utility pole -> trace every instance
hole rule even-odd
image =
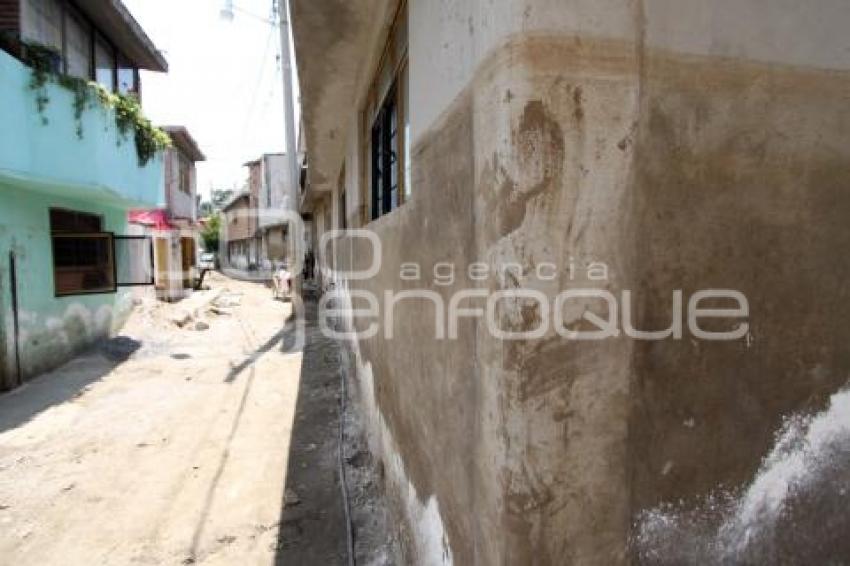
[[[290,180],[289,210],[297,212],[298,205],[300,173],[298,162],[298,149],[296,135],[295,112],[295,104],[292,74],[293,70],[292,57],[290,47],[289,5],[288,0],[273,0],[277,7],[280,31],[281,51],[281,61],[283,80],[283,88],[286,153]],[[301,223],[290,223],[289,232],[291,259],[291,265],[299,265],[303,257],[302,248],[303,236],[298,229]]]
[[[290,212],[298,213],[300,194],[299,188],[300,176],[300,171],[298,163],[298,146],[296,136],[294,88],[293,87],[293,64],[289,41],[290,33],[288,0],[272,0],[273,12],[277,14],[279,27],[281,48],[281,66],[283,78],[284,125],[287,165],[291,194],[287,195],[285,204]],[[290,255],[291,264],[299,265],[303,258],[303,235],[300,230],[301,222],[289,223]],[[220,13],[222,20],[233,21],[236,11],[268,23],[274,24],[274,20],[263,18],[234,6],[233,0],[224,0],[224,6]]]

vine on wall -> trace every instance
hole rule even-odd
[[[25,59],[31,69],[30,88],[35,94],[38,112],[42,115],[42,123],[46,125],[49,121],[43,113],[50,101],[46,87],[48,83],[53,82],[72,92],[74,96],[73,108],[76,124],[76,133],[79,140],[84,137],[82,117],[86,109],[94,108],[96,100],[102,107],[113,109],[116,125],[123,140],[132,134],[135,144],[140,168],[144,166],[159,152],[171,146],[171,139],[165,132],[154,126],[144,115],[137,98],[130,94],[115,94],[96,83],[58,73],[61,57],[55,49],[43,45],[27,44],[25,48]]]

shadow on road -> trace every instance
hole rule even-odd
[[[121,336],[103,341],[57,369],[37,377],[25,383],[22,387],[0,395],[0,433],[19,427],[50,408],[81,396],[91,384],[100,380],[118,366],[125,362],[141,347],[141,343],[127,337]]]
[[[338,460],[339,408],[340,390],[339,347],[320,332],[316,318],[316,302],[305,301],[305,324],[306,343],[303,352],[300,382],[289,452],[284,497],[281,503],[281,512],[275,564],[279,566],[301,564],[348,565],[347,540],[347,524],[340,490]]]

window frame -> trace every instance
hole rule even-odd
[[[378,111],[372,126],[371,155],[371,171],[372,221],[393,211],[403,203],[400,198],[401,180],[400,176],[402,155],[398,123],[399,125],[398,85],[394,82]]]
[[[409,91],[409,71],[408,9],[406,0],[402,0],[395,15],[368,94],[364,112],[363,133],[364,170],[368,176],[368,199],[364,211],[368,223],[394,211],[412,199],[409,171],[410,155],[408,139],[409,113],[407,98]],[[393,131],[393,116],[395,122]]]
[[[181,151],[176,151],[178,167],[178,190],[186,195],[191,196],[192,194],[192,171],[191,162]]]
[[[120,287],[137,287],[154,285],[154,261],[153,240],[147,236],[119,236],[112,232],[104,229],[104,215],[74,209],[51,206],[48,210],[48,223],[50,230],[51,271],[53,278],[53,297],[73,297],[83,295],[103,295],[117,293]],[[116,243],[120,241],[148,241],[147,252],[149,256],[151,278],[143,280],[125,280],[119,277],[119,255]],[[95,262],[89,266],[77,260],[76,265],[59,265],[58,243],[63,240],[82,240],[95,239],[106,242],[103,249],[106,253],[106,261],[102,264]],[[106,276],[106,284],[98,287],[86,288],[82,283],[74,288],[60,289],[59,280],[61,274],[99,271]],[[123,255],[128,262],[136,258],[130,251],[130,255]]]
[[[119,69],[124,69],[132,72],[135,89],[122,94],[132,94],[140,101],[142,91],[141,74],[137,65],[131,61],[124,52],[118,49],[114,43],[79,7],[76,2],[69,0],[55,0],[58,7],[58,30],[59,34],[58,45],[48,45],[57,51],[58,56],[56,72],[67,75],[69,67],[68,30],[68,24],[69,18],[74,18],[84,25],[87,31],[89,48],[87,80],[97,82],[97,45],[100,40],[107,48],[112,57],[111,77],[112,87],[111,92],[118,93],[122,90],[119,80]],[[28,13],[32,8],[28,5],[29,0],[21,0],[23,9]],[[24,29],[23,14],[20,28]],[[126,66],[122,66],[122,62],[127,62]]]
[[[117,92],[118,87],[117,80],[117,72],[118,58],[116,49],[108,38],[96,28],[94,32],[93,51],[93,75],[92,80],[96,82],[108,90],[113,93]],[[109,88],[100,81],[97,75],[100,68],[98,61],[98,48],[102,46],[105,50],[107,55],[111,57],[111,65],[109,69],[111,81]]]
[[[60,207],[51,207],[48,211],[48,219],[51,237],[51,259],[55,298],[84,295],[116,293],[118,288],[117,265],[115,257],[114,233],[103,230],[104,216],[93,213]],[[57,264],[57,241],[64,239],[72,239],[79,240],[87,238],[105,240],[108,259],[105,265],[110,278],[109,285],[92,289],[79,288],[71,290],[60,290],[58,274],[85,271],[87,266],[80,265],[74,266],[61,266]]]
[[[54,281],[54,297],[63,297],[100,294],[115,294],[118,288],[117,265],[115,259],[115,249],[114,240],[115,236],[113,232],[87,232],[83,233],[61,232],[55,232],[51,234],[52,255],[52,270]],[[83,240],[88,239],[106,240],[107,261],[99,268],[87,268],[83,265],[73,266],[57,266],[57,242],[63,239]],[[60,290],[58,275],[62,273],[78,273],[87,271],[101,272],[108,276],[107,284],[103,286],[89,289],[81,287],[68,290]]]
[[[57,28],[58,32],[58,38],[52,38],[51,41],[58,40],[58,45],[45,42],[44,37],[34,37],[33,31],[36,27],[27,27],[36,23],[36,21],[50,21],[48,20],[36,20],[34,16],[36,9],[34,0],[20,0],[20,27],[22,39],[46,46],[59,52],[60,56],[64,55],[65,40],[64,27],[64,16],[66,9],[66,2],[63,0],[49,0],[56,5],[58,13],[58,24]],[[60,66],[64,71],[64,62],[60,62]]]
[[[110,92],[134,96],[140,101],[142,97],[142,81],[138,66],[121,50],[115,44],[73,0],[56,0],[58,15],[57,27],[59,36],[56,45],[47,45],[57,53],[54,71],[68,76],[69,66],[69,19],[76,19],[85,29],[88,41],[88,72],[85,79],[97,82],[97,45],[99,41],[107,48],[112,58],[111,72],[112,76]],[[34,10],[29,4],[30,0],[21,0],[22,12],[20,27],[21,32],[27,31],[24,39],[44,44],[43,40],[33,37],[28,26],[34,24],[30,12]],[[122,92],[119,77],[121,69],[131,73],[134,89]]]
[[[86,80],[91,80],[93,76],[95,27],[91,21],[73,4],[64,2],[62,14],[62,42],[63,46],[62,53],[62,65],[64,74],[69,75],[70,60],[69,41],[69,21],[73,19],[83,28],[87,41],[87,65]]]
[[[141,95],[140,82],[140,77],[138,67],[121,51],[115,48],[116,56],[116,66],[115,70],[116,82],[116,92],[125,95],[132,95],[139,99]],[[121,80],[121,74],[122,70],[132,72],[132,77],[133,89],[128,89],[125,93],[122,89]]]

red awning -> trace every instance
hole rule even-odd
[[[156,230],[172,230],[177,228],[169,220],[165,210],[158,209],[153,210],[131,210],[129,213],[129,222],[148,226],[152,226]]]

